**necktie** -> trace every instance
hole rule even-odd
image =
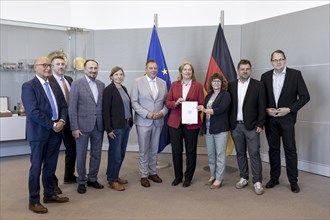
[[[157,81],[153,80],[151,82],[151,89],[153,98],[156,99],[158,94],[157,87],[156,86],[156,82]]]
[[[47,82],[45,82],[45,86],[48,99],[50,103],[52,110],[52,118],[53,120],[57,120],[58,118],[56,109],[54,101],[49,87],[49,83]]]
[[[61,78],[62,83],[63,85],[65,96],[65,98],[68,105],[69,102],[69,91],[64,78]]]

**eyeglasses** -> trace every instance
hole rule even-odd
[[[280,63],[284,61],[286,59],[280,58],[282,59],[273,59],[272,62],[276,63]]]
[[[221,80],[213,80],[212,83],[221,83]]]
[[[48,67],[51,68],[51,64],[44,63],[42,64],[34,64],[37,65],[42,65],[43,67],[43,68],[47,69]]]

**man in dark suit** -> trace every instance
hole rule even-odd
[[[297,193],[301,190],[298,185],[298,179],[297,156],[295,138],[295,126],[298,110],[302,108],[310,99],[309,93],[301,73],[300,71],[286,67],[286,57],[283,51],[277,50],[271,54],[271,62],[274,68],[273,70],[268,71],[261,76],[261,81],[263,81],[266,89],[267,105],[266,111],[267,113],[267,117],[265,126],[266,130],[266,135],[269,147],[269,157],[271,169],[270,174],[271,178],[266,185],[266,188],[273,188],[274,186],[279,184],[279,179],[281,172],[280,140],[282,137],[283,146],[285,154],[287,175],[289,180],[292,192]]]
[[[86,185],[98,189],[102,189],[105,187],[97,181],[101,158],[103,139],[104,133],[102,111],[102,102],[103,92],[105,87],[104,83],[96,79],[98,72],[98,63],[94,60],[86,60],[84,64],[84,70],[85,76],[73,82],[71,88],[69,99],[69,115],[72,134],[75,138],[76,144],[77,159],[78,187],[77,189],[78,193],[86,193]],[[88,143],[90,140],[90,153],[89,172],[87,176],[86,172],[86,158],[88,147]]]
[[[22,89],[22,99],[26,112],[26,127],[27,137],[31,150],[31,154],[30,158],[31,164],[29,175],[29,209],[34,212],[39,213],[47,213],[49,210],[40,203],[40,176],[42,168],[42,181],[44,189],[44,195],[43,199],[44,203],[59,203],[68,202],[70,198],[64,197],[59,197],[54,191],[53,178],[55,174],[61,140],[61,131],[65,124],[67,116],[67,108],[58,88],[58,87],[47,80],[51,75],[51,62],[49,58],[45,57],[38,57],[34,63],[34,68],[36,75],[33,79],[23,84]]]
[[[74,174],[75,170],[76,150],[76,144],[70,128],[69,118],[67,118],[65,127],[62,131],[63,138],[63,142],[66,149],[65,152],[65,166],[64,179],[64,183],[76,183],[76,177]],[[73,80],[70,76],[64,75],[65,69],[65,62],[63,57],[59,56],[56,56],[51,59],[52,67],[52,75],[49,79],[49,81],[54,82],[58,86],[61,91],[61,95],[68,105],[70,87]],[[54,179],[55,181],[55,190],[62,191],[58,187],[58,180],[55,175]]]
[[[251,75],[251,70],[252,66],[249,60],[243,59],[239,63],[237,69],[238,71],[239,79],[234,81],[229,84],[229,90],[232,100],[230,118],[230,123],[232,131],[232,135],[237,155],[237,160],[240,173],[240,181],[236,184],[236,188],[240,189],[248,185],[249,174],[248,165],[248,160],[246,151],[248,151],[250,159],[255,193],[260,196],[264,191],[262,184],[262,164],[260,154],[260,134],[262,131],[266,116],[265,110],[266,106],[265,93],[263,83],[250,77]]]

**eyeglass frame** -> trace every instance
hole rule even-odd
[[[42,65],[44,69],[47,69],[48,67],[51,68],[52,64],[43,63],[41,64],[34,64],[37,65]]]
[[[279,59],[275,59],[271,60],[271,62],[278,63],[280,63],[286,60],[287,59],[281,58]]]

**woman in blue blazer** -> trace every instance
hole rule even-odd
[[[103,95],[103,120],[109,143],[108,155],[107,178],[109,184],[112,189],[119,191],[125,190],[123,184],[127,184],[129,182],[127,180],[119,178],[119,172],[123,161],[125,156],[129,135],[129,133],[133,124],[132,117],[132,108],[130,98],[126,88],[121,84],[124,79],[124,70],[120,67],[116,66],[112,68],[110,75],[110,79],[112,82],[105,89]]]
[[[210,171],[210,177],[207,183],[211,189],[217,189],[221,187],[224,177],[225,169],[226,151],[228,136],[229,126],[229,112],[231,100],[230,95],[227,91],[227,82],[223,76],[218,73],[214,73],[209,79],[207,85],[208,93],[205,99],[205,104],[198,106],[198,110],[202,111],[204,112],[203,127],[203,132],[205,135],[205,140],[207,148],[208,154],[208,160]]]

